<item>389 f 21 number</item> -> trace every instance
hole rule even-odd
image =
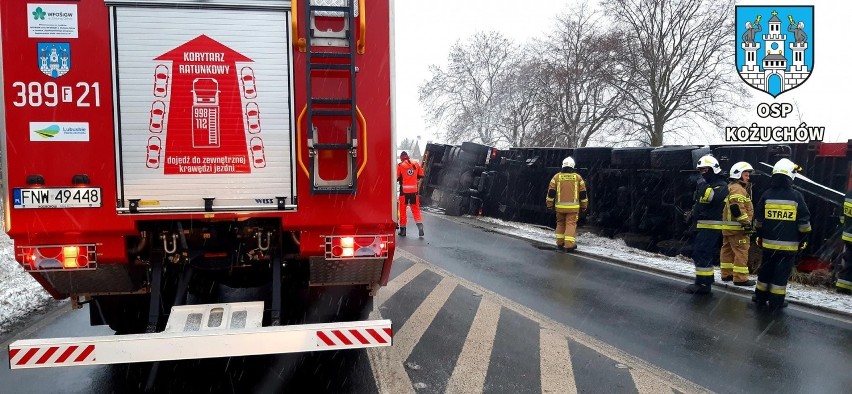
[[[100,107],[99,86],[98,82],[90,84],[85,82],[79,82],[74,86],[60,86],[53,82],[48,82],[44,83],[34,82],[27,83],[21,82],[14,82],[12,85],[15,97],[12,104],[18,107],[30,106],[33,107],[39,107],[43,105],[49,107],[54,107],[62,103],[76,103],[76,107],[89,107],[93,105],[96,107]]]

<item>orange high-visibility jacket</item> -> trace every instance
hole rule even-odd
[[[401,184],[400,193],[418,193],[418,180],[425,176],[422,167],[417,163],[410,160],[405,160],[398,164],[397,171],[397,181]]]
[[[581,210],[586,210],[588,206],[588,198],[586,194],[586,187],[585,182],[581,176],[577,173],[558,173],[550,180],[548,194],[546,201],[548,207],[555,207],[556,212],[577,212]]]

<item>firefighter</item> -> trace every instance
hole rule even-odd
[[[561,172],[554,175],[549,184],[546,199],[546,206],[551,210],[555,210],[557,224],[555,232],[557,247],[559,251],[568,252],[576,249],[576,228],[579,215],[585,213],[588,207],[588,199],[585,182],[581,175],[575,172],[575,163],[572,157],[567,157],[562,162]]]
[[[767,306],[773,310],[785,307],[786,286],[797,257],[798,252],[805,249],[811,229],[809,211],[802,194],[791,187],[796,175],[801,169],[789,159],[781,159],[774,165],[770,182],[770,188],[763,193],[755,207],[757,214],[755,220],[755,227],[758,231],[757,244],[762,247],[763,257],[756,284],[754,300],[760,308]]]
[[[692,257],[696,268],[695,282],[686,287],[684,291],[691,294],[710,294],[714,276],[713,262],[718,254],[718,245],[721,234],[720,230],[731,229],[743,229],[739,224],[729,225],[721,221],[723,208],[728,195],[728,188],[724,179],[721,175],[721,168],[718,161],[712,155],[705,155],[699,159],[696,168],[701,175],[698,182],[694,197],[695,201],[690,216],[697,221],[696,227],[697,231],[694,241]]]
[[[397,167],[397,181],[399,185],[399,236],[406,236],[407,212],[407,206],[411,207],[412,214],[419,231],[419,237],[424,237],[424,231],[419,202],[419,182],[424,176],[424,172],[421,166],[416,161],[412,161],[406,151],[400,153],[400,162]]]
[[[837,293],[852,294],[852,188],[846,193],[843,209],[843,216],[841,216],[841,222],[844,226],[842,236],[844,242],[843,263],[841,268],[838,273],[836,284]]]
[[[730,170],[728,190],[729,193],[723,209],[723,221],[741,223],[742,229],[738,230],[722,230],[722,248],[720,253],[721,281],[726,282],[732,281],[735,286],[754,286],[755,282],[749,279],[748,256],[750,241],[751,224],[754,217],[754,213],[751,195],[752,186],[750,182],[750,176],[754,169],[748,162],[738,162],[733,165]]]

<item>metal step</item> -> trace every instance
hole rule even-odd
[[[352,105],[352,99],[348,98],[345,99],[341,98],[311,98],[311,103],[316,104],[341,104]]]

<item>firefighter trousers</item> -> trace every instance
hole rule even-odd
[[[422,223],[422,217],[420,207],[419,195],[416,193],[404,193],[399,196],[399,224],[401,227],[405,227],[407,223],[407,207],[410,206],[415,223]]]
[[[714,272],[713,263],[718,253],[718,243],[722,233],[718,230],[706,229],[698,229],[694,240],[692,256],[695,264],[696,273],[695,284],[700,285],[711,285],[714,281]]]
[[[842,266],[839,271],[836,283],[836,287],[852,291],[852,242],[848,242],[844,241],[844,250]]]
[[[762,261],[758,273],[755,289],[756,303],[762,304],[768,301],[770,307],[779,307],[783,304],[786,294],[786,287],[796,260],[796,254],[794,253],[763,249]]]
[[[557,223],[555,232],[556,240],[556,245],[559,247],[564,247],[568,249],[572,249],[576,247],[576,229],[578,220],[579,212],[556,212],[556,219]]]
[[[750,237],[745,234],[737,234],[733,235],[722,235],[722,246],[720,256],[721,277],[729,280],[732,276],[734,282],[744,282],[749,280],[748,276],[749,272],[748,265],[748,254],[750,243]]]

